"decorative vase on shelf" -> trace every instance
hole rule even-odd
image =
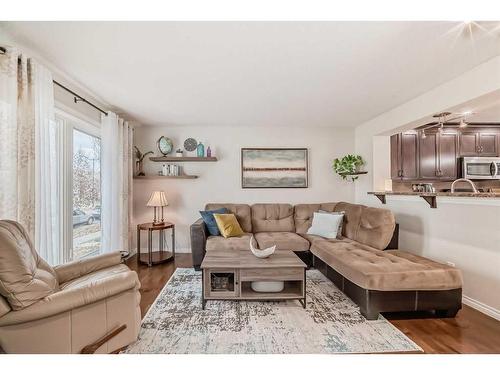
[[[212,152],[210,146],[208,146],[206,155],[207,157],[211,157],[212,156]]]
[[[204,157],[205,155],[205,151],[204,146],[201,141],[200,141],[197,147],[197,156],[200,157]]]
[[[141,161],[137,160],[136,163],[136,176],[145,176],[145,173],[143,171],[143,163],[141,159]]]

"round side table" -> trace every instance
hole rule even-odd
[[[146,264],[150,267],[153,265],[174,260],[175,258],[175,225],[169,222],[165,222],[160,224],[155,225],[152,223],[143,223],[137,225],[137,257],[138,263]],[[172,251],[164,251],[164,230],[172,229]],[[140,235],[142,230],[148,230],[148,253],[141,253]],[[159,231],[159,244],[158,251],[153,251],[153,231]]]

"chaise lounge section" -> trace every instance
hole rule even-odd
[[[317,204],[255,204],[251,206],[244,204],[208,204],[204,209],[211,210],[225,207],[236,216],[245,233],[242,237],[225,238],[218,236],[209,236],[203,220],[199,220],[191,226],[191,241],[194,267],[198,269],[206,252],[214,250],[241,251],[249,250],[249,240],[253,234],[260,248],[276,245],[278,249],[294,251],[299,257],[319,270],[358,305],[362,314],[368,319],[377,319],[380,312],[434,310],[438,316],[454,317],[461,307],[462,291],[462,276],[460,270],[401,250],[393,249],[394,240],[397,236],[395,219],[391,211],[343,202],[330,202]],[[319,210],[334,212],[345,212],[341,238],[327,239],[321,237],[307,234],[314,213]]]

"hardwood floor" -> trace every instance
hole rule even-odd
[[[427,353],[500,353],[500,322],[481,313],[465,305],[455,318],[438,319],[433,317],[431,313],[405,313],[383,314],[387,319],[416,343]],[[127,260],[127,265],[138,273],[142,285],[141,290],[141,312],[143,317],[153,303],[156,297],[174,272],[176,268],[191,267],[191,254],[177,254],[175,261],[151,267],[137,264],[135,256]]]
[[[135,255],[126,261],[126,264],[133,270],[137,272],[141,283],[141,287],[140,291],[141,295],[141,300],[140,304],[142,317],[143,317],[155,300],[157,296],[163,288],[174,272],[176,268],[187,268],[192,267],[191,254],[182,253],[180,254],[176,254],[174,261],[149,267],[143,264],[138,264],[137,259]]]

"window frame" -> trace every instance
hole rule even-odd
[[[63,264],[73,260],[73,131],[76,130],[81,132],[99,138],[102,142],[101,128],[99,123],[87,118],[79,117],[63,109],[56,107],[55,112],[56,121],[60,122],[60,152],[61,188],[60,207],[62,208],[61,219],[61,235],[60,242],[62,245],[62,252],[61,256]]]

